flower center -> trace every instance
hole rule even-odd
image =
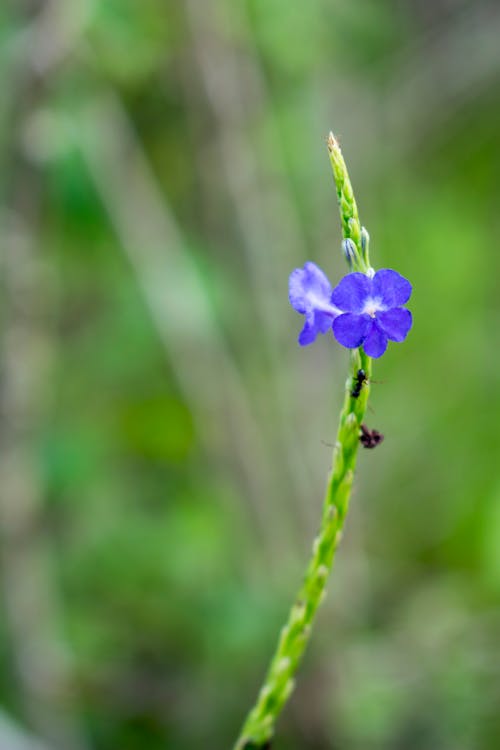
[[[374,318],[377,311],[384,310],[380,298],[368,298],[366,302],[362,312],[369,315],[370,317]]]

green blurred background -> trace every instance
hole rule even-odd
[[[302,322],[286,301],[288,273],[310,258],[335,281],[345,273],[337,208],[325,141],[329,129],[339,135],[377,267],[393,267],[413,282],[414,328],[404,346],[393,345],[376,365],[369,423],[387,436],[379,450],[361,453],[351,512],[330,588],[292,700],[280,723],[275,748],[286,750],[489,750],[500,747],[500,493],[499,463],[500,7],[497,2],[453,0],[245,0],[4,0],[0,7],[0,245],[1,249],[0,496],[1,611],[0,624],[0,750],[209,750],[230,747],[256,692],[306,561],[320,509],[347,366],[348,354],[327,336],[302,351],[295,342]]]

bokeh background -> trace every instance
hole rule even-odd
[[[395,345],[376,363],[369,424],[386,434],[382,447],[361,455],[351,511],[330,588],[292,700],[280,723],[275,747],[290,750],[490,750],[500,746],[500,494],[499,462],[500,7],[497,2],[454,0],[244,0],[4,0],[0,6],[0,244],[1,248],[0,513],[0,747],[4,750],[192,750],[230,747],[253,700],[307,559],[319,513],[349,356],[327,336],[302,351],[295,342],[302,322],[286,301],[288,273],[310,258],[322,266],[334,282],[345,273],[335,192],[324,139],[331,128],[340,138],[377,267],[394,267],[413,282],[414,329],[404,345]]]

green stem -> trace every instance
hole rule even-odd
[[[266,747],[273,735],[276,720],[293,690],[295,676],[310,636],[316,612],[325,595],[327,582],[336,550],[341,538],[349,503],[359,442],[360,428],[363,421],[370,389],[371,359],[359,349],[352,352],[350,376],[347,380],[345,396],[340,416],[330,475],[327,484],[320,530],[313,544],[312,553],[302,585],[296,597],[285,625],[281,631],[277,647],[255,705],[249,713],[234,750],[255,750]],[[367,248],[362,241],[362,231],[348,173],[337,141],[330,133],[328,145],[338,196],[344,239],[351,239],[357,248],[352,269],[365,272],[369,269]],[[366,379],[357,398],[351,395],[359,369],[364,370]]]

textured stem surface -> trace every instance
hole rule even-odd
[[[281,631],[277,647],[255,705],[250,711],[234,750],[254,750],[267,748],[274,733],[275,722],[293,690],[294,678],[309,639],[316,611],[323,600],[336,549],[340,541],[349,503],[359,442],[360,431],[367,405],[372,360],[359,349],[352,352],[350,377],[346,380],[346,391],[340,417],[331,470],[327,484],[320,530],[313,544],[312,553],[302,585],[291,608],[287,621]],[[369,267],[367,251],[347,170],[337,141],[331,133],[327,142],[336,185],[344,238],[353,240],[357,250],[352,270],[366,272]],[[363,370],[365,377],[359,395],[353,398],[352,392],[359,370]]]

